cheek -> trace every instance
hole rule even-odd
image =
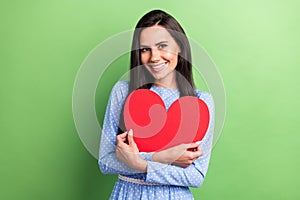
[[[177,52],[173,50],[166,50],[162,52],[162,55],[164,58],[173,59],[176,57],[177,57]]]
[[[148,62],[149,56],[148,57],[147,53],[142,53],[141,56],[141,60],[142,64],[146,64]]]
[[[164,58],[172,63],[177,64],[178,56],[178,54],[177,54],[173,52],[174,53],[168,52],[166,52],[164,56]]]

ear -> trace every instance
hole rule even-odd
[[[178,54],[182,53],[181,52],[181,49],[179,45],[178,46]]]

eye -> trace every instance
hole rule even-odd
[[[150,51],[150,48],[141,48],[140,50],[141,52],[145,52]]]
[[[164,49],[163,48],[167,47],[167,44],[161,44],[157,47],[160,49]]]

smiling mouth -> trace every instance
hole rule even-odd
[[[156,72],[158,72],[164,69],[166,66],[168,62],[166,62],[156,65],[149,65],[152,70]]]

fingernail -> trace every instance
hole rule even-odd
[[[132,136],[133,134],[133,132],[131,128],[128,133],[128,134]]]

